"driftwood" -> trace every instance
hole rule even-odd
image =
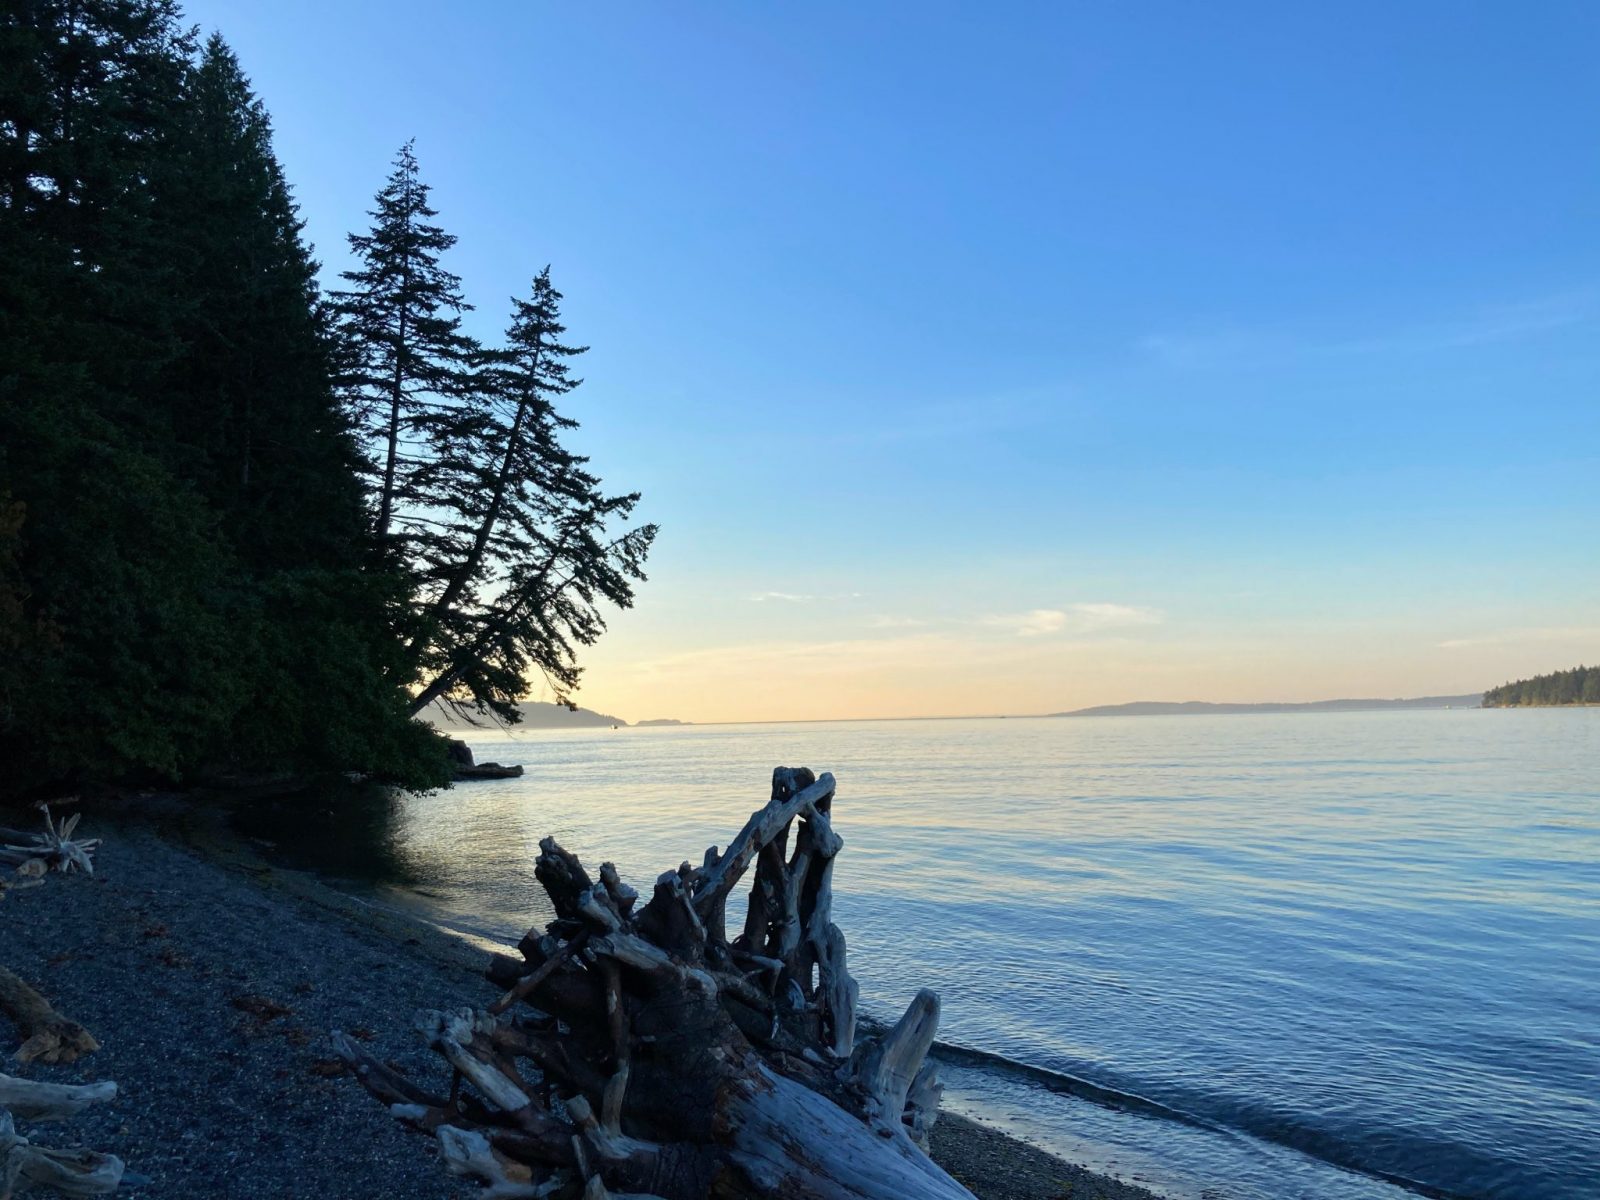
[[[63,820],[58,829],[47,806],[43,810],[46,828],[43,833],[29,833],[0,826],[0,864],[20,869],[35,861],[42,862],[47,870],[69,872],[76,868],[93,875],[92,856],[100,844],[100,839],[73,840],[72,836],[82,815],[75,814]]]
[[[15,1121],[43,1122],[69,1119],[90,1105],[111,1100],[118,1093],[116,1084],[108,1081],[76,1086],[33,1081],[0,1074],[0,1200],[40,1187],[71,1197],[90,1197],[113,1193],[123,1180],[124,1164],[117,1157],[81,1148],[59,1150],[37,1145],[16,1130]],[[100,1047],[82,1026],[58,1013],[42,995],[6,968],[0,967],[0,1009],[14,1021],[24,1041],[14,1056],[20,1062],[70,1063]],[[46,833],[34,835],[0,827],[0,865],[13,867],[10,878],[0,879],[0,897],[8,890],[39,885],[49,870],[92,872],[92,856],[100,840],[75,841],[72,837],[79,816],[68,818],[58,829],[45,808]]]
[[[92,1104],[108,1101],[116,1095],[116,1085],[110,1082],[73,1086],[34,1082],[0,1074],[0,1200],[6,1200],[33,1187],[45,1187],[70,1197],[98,1196],[114,1192],[122,1180],[125,1165],[117,1157],[79,1148],[59,1150],[39,1146],[16,1131],[13,1117],[36,1122],[68,1119]]]
[[[496,955],[487,974],[506,991],[487,1011],[424,1012],[418,1029],[452,1069],[447,1090],[425,1089],[338,1032],[333,1042],[358,1079],[404,1123],[436,1137],[450,1170],[485,1182],[488,1197],[569,1200],[740,1200],[971,1200],[970,1193],[927,1158],[925,1147],[941,1091],[926,1056],[937,1026],[938,999],[924,990],[885,1037],[856,1042],[856,986],[846,970],[845,940],[831,919],[832,864],[843,843],[830,827],[834,779],[805,769],[777,769],[769,804],[755,813],[727,850],[661,875],[645,905],[607,862],[593,880],[577,858],[547,837],[535,866],[557,919],[522,939],[520,959]],[[727,901],[751,867],[755,872],[743,928],[728,938]]]
[[[41,994],[5,967],[0,967],[0,1009],[14,1022],[23,1041],[14,1057],[21,1063],[37,1060],[48,1064],[69,1063],[100,1048],[97,1042],[82,1026],[57,1012]]]
[[[83,1027],[54,1010],[44,997],[8,969],[0,966],[0,1010],[13,1020],[23,1041],[15,1056],[19,1062],[69,1063],[99,1048],[97,1042]],[[92,857],[100,839],[76,841],[71,838],[82,814],[75,814],[57,827],[46,806],[43,811],[46,828],[43,834],[29,834],[0,826],[0,864],[13,867],[11,877],[0,883],[0,898],[6,890],[37,886],[49,870],[69,872],[76,868],[92,874]]]

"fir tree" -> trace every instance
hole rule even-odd
[[[368,532],[356,448],[331,379],[332,345],[300,219],[272,148],[270,119],[225,42],[213,35],[189,78],[182,147],[169,201],[185,237],[179,253],[190,287],[180,326],[185,352],[167,375],[171,393],[184,404],[184,426],[235,557],[236,626],[252,638],[243,679],[249,721],[241,724],[230,751],[240,759],[285,758],[364,771],[383,770],[391,738],[408,737],[396,683],[401,649],[389,627],[389,612],[410,586],[392,564],[363,565]]]
[[[432,221],[438,215],[429,202],[430,187],[421,181],[411,142],[399,151],[391,177],[377,196],[370,232],[348,236],[361,266],[342,275],[350,288],[333,294],[344,346],[342,386],[346,402],[363,438],[369,458],[367,471],[374,496],[374,529],[380,546],[389,547],[399,524],[405,538],[421,541],[419,546],[398,547],[401,553],[427,557],[431,536],[424,512],[439,482],[430,471],[459,432],[460,406],[475,348],[461,332],[461,314],[470,308],[462,296],[459,278],[440,266],[440,258],[457,240]]]
[[[0,790],[113,779],[186,779],[201,771],[363,769],[425,786],[445,776],[437,739],[408,718],[394,677],[401,653],[384,616],[402,590],[394,573],[359,570],[368,536],[352,446],[333,396],[310,259],[271,145],[266,115],[224,44],[214,40],[199,59],[171,4],[158,0],[44,0],[0,9],[0,337],[0,762]]]
[[[458,555],[441,574],[442,586],[428,598],[411,645],[423,684],[412,705],[415,712],[437,699],[516,721],[515,702],[525,693],[529,672],[538,670],[562,700],[579,682],[576,649],[593,644],[606,628],[600,605],[629,606],[656,528],[645,526],[616,533],[613,526],[630,518],[639,494],[608,496],[584,459],[563,447],[559,435],[578,423],[558,412],[554,402],[580,386],[568,363],[588,348],[566,344],[560,314],[561,293],[554,288],[548,267],[535,278],[528,300],[515,299],[505,348],[485,357],[473,396],[471,434],[453,471],[466,485],[441,501]]]

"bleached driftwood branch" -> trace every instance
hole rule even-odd
[[[334,1044],[359,1080],[405,1124],[436,1136],[450,1170],[484,1181],[491,1197],[569,1200],[693,1200],[779,1197],[785,1200],[972,1200],[924,1151],[940,1093],[926,1056],[938,1023],[938,1000],[924,990],[889,1034],[856,1044],[857,988],[846,967],[845,939],[831,918],[833,860],[843,846],[831,823],[834,778],[804,769],[778,768],[769,803],[754,813],[728,849],[661,874],[644,906],[608,862],[593,880],[577,857],[545,838],[535,867],[557,919],[522,939],[519,958],[496,956],[487,972],[505,994],[485,1012],[429,1013],[419,1018],[424,1037],[452,1068],[448,1091],[426,1090],[337,1032]],[[749,905],[740,933],[727,938],[727,900],[753,866]]]
[[[43,833],[32,833],[0,827],[0,864],[23,867],[34,861],[42,861],[47,869],[69,872],[76,868],[93,875],[93,854],[100,844],[100,839],[74,840],[72,836],[83,814],[74,814],[62,821],[58,829],[47,806],[42,809],[46,828]]]
[[[89,1197],[114,1193],[122,1179],[125,1164],[114,1156],[79,1148],[60,1150],[39,1146],[16,1131],[13,1117],[36,1122],[68,1119],[92,1104],[111,1100],[116,1095],[116,1084],[108,1082],[79,1086],[42,1083],[0,1075],[0,1200],[9,1200],[12,1196],[36,1186],[50,1188],[68,1197]]]

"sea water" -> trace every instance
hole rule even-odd
[[[1009,719],[696,726],[465,734],[480,761],[524,762],[526,776],[391,801],[377,881],[385,898],[491,940],[512,941],[551,915],[532,873],[539,838],[552,834],[593,867],[610,859],[644,894],[661,871],[727,840],[767,797],[773,765],[808,766],[837,776],[835,908],[867,1013],[891,1020],[923,985],[942,996],[948,1106],[1175,1197],[1239,1200],[1378,1200],[1420,1194],[1500,1200],[1575,1200],[1600,1196],[1600,709]]]

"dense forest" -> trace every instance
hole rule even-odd
[[[1600,668],[1581,667],[1508,683],[1486,691],[1483,698],[1483,707],[1546,706],[1585,704],[1600,704]]]
[[[355,771],[420,787],[448,778],[441,740],[414,717],[429,702],[512,721],[532,678],[563,698],[579,683],[578,653],[605,630],[604,608],[630,605],[654,528],[627,524],[638,496],[610,494],[560,439],[573,424],[554,404],[576,387],[556,289],[545,269],[513,305],[503,342],[486,346],[462,330],[468,303],[443,261],[455,239],[437,225],[412,147],[403,147],[337,291],[324,296],[261,101],[222,38],[199,39],[169,0],[18,0],[0,14],[0,494],[0,792],[101,781],[178,782],[237,773]]]

